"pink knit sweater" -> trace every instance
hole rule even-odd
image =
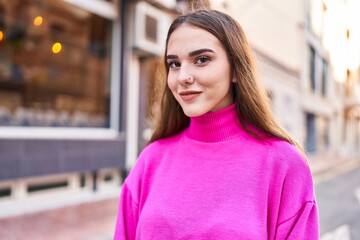
[[[318,216],[312,180],[308,165],[295,148],[286,142],[274,139],[260,142],[245,132],[238,122],[234,105],[215,112],[211,112],[199,117],[191,118],[191,123],[189,127],[177,135],[154,142],[142,151],[136,164],[123,184],[114,239],[157,239],[207,239],[297,239],[318,239]]]

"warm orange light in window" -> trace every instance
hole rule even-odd
[[[35,26],[39,26],[42,25],[43,21],[43,18],[41,16],[37,16],[34,20],[34,24]]]
[[[62,47],[61,43],[57,42],[58,43],[54,43],[52,47],[52,52],[56,54],[60,52],[62,48]]]
[[[1,30],[0,33],[0,43],[4,38],[4,34]]]

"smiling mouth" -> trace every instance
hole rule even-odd
[[[180,92],[179,94],[182,100],[185,101],[190,101],[194,99],[202,93],[203,92],[197,91],[183,91],[185,92]]]

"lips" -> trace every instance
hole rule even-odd
[[[189,90],[188,91],[184,91],[180,92],[179,93],[180,96],[183,101],[191,101],[201,94],[203,92],[199,91]]]

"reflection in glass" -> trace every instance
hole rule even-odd
[[[48,0],[30,1],[15,0],[11,1],[0,0],[0,30],[2,34],[2,41],[0,37],[0,126],[31,126],[76,127],[108,127],[109,109],[109,65],[111,30],[111,21],[70,5],[61,0],[46,1]]]
[[[52,47],[52,52],[56,54],[60,52],[62,48],[62,47],[61,43],[57,42],[58,43],[54,43]]]
[[[41,16],[37,16],[34,20],[34,25],[37,26],[41,26],[43,21],[43,18]]]

